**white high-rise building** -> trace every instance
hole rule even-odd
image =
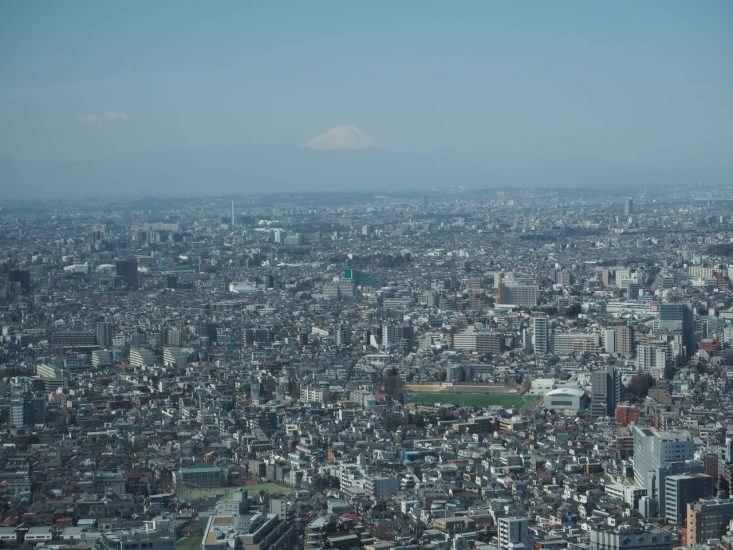
[[[603,335],[603,342],[606,353],[611,354],[616,354],[616,330],[613,328],[609,328],[604,331]]]
[[[497,539],[498,537],[498,550],[525,550],[531,547],[529,540],[528,519],[517,517],[500,517],[498,520]]]
[[[694,444],[691,436],[687,431],[664,432],[654,428],[633,426],[632,431],[634,442],[634,454],[633,458],[634,476],[637,484],[647,489],[647,495],[653,499],[657,499],[660,511],[665,509],[664,496],[665,479],[668,467],[672,464],[692,460],[694,451]]]
[[[25,404],[23,398],[13,398],[10,403],[10,425],[15,428],[22,428],[24,424],[24,420],[25,418],[24,414]]]
[[[532,339],[532,344],[534,353],[546,354],[549,350],[549,327],[548,318],[545,316],[538,316],[532,318],[532,326],[533,330]]]
[[[665,343],[653,343],[651,344],[640,344],[637,348],[637,356],[636,360],[638,369],[649,374],[656,379],[663,379],[665,375],[666,369],[671,360],[671,352],[669,346]]]

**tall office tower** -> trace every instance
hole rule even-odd
[[[347,323],[343,323],[338,326],[336,333],[336,342],[337,346],[342,347],[348,347],[351,343],[351,328]]]
[[[233,228],[236,224],[235,219],[235,215],[234,200],[232,200],[231,203],[231,225]]]
[[[37,394],[27,393],[25,399],[25,404],[24,417],[26,425],[31,425],[44,424],[46,419],[46,397],[42,394]]]
[[[107,348],[112,347],[113,329],[112,324],[106,321],[96,323],[96,340],[98,345]]]
[[[21,428],[24,426],[31,426],[45,423],[46,407],[46,398],[42,395],[36,395],[28,391],[22,394],[17,394],[9,400],[9,423],[12,428]]]
[[[30,271],[23,269],[13,269],[8,272],[8,281],[12,283],[18,283],[20,287],[23,292],[29,292],[31,285]]]
[[[591,396],[591,413],[593,418],[610,417],[614,417],[616,407],[621,398],[621,383],[620,376],[612,366],[608,366],[606,370],[596,371],[592,373],[591,378],[592,387]]]
[[[532,344],[534,353],[545,354],[549,352],[549,324],[547,316],[537,316],[532,318],[532,327],[533,331],[532,336]]]
[[[630,216],[633,212],[633,201],[631,197],[627,197],[625,198],[624,207],[624,214],[626,217]]]
[[[685,304],[675,303],[660,304],[659,311],[659,328],[664,330],[679,331],[682,335],[682,342],[685,348],[687,356],[691,355],[697,350],[694,332],[694,325],[692,312],[689,306]]]
[[[693,458],[694,448],[693,439],[687,431],[663,432],[654,428],[633,426],[632,433],[634,444],[633,466],[635,480],[637,484],[647,489],[647,496],[657,501],[659,505],[658,509],[664,514],[665,508],[664,496],[665,492],[665,479],[671,466],[676,463],[682,463]]]
[[[498,520],[497,533],[498,543],[497,550],[525,550],[531,548],[529,537],[528,525],[529,521],[527,518],[513,517],[500,517]]]
[[[714,496],[714,487],[713,478],[708,475],[699,473],[666,476],[665,482],[665,502],[664,517],[668,523],[678,525],[684,525],[686,519],[687,505],[702,498]]]
[[[166,288],[169,289],[177,289],[178,287],[178,277],[175,275],[166,275]]]
[[[138,274],[137,257],[132,256],[118,258],[116,261],[116,276],[130,289],[137,289],[138,285]]]

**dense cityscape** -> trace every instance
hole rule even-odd
[[[370,194],[326,193],[114,200],[6,201],[0,210],[0,546],[51,550],[482,549],[501,550],[733,548],[733,188],[689,187],[610,192],[590,190],[519,189]]]

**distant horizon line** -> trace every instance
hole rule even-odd
[[[540,192],[544,194],[561,193],[572,193],[585,196],[591,195],[599,199],[633,197],[636,201],[639,195],[664,187],[669,191],[685,190],[685,185],[670,186],[666,183],[650,184],[645,186],[631,184],[610,189],[601,189],[584,186],[529,185],[517,186],[504,185],[490,186],[479,186],[457,185],[441,189],[407,188],[399,190],[385,190],[378,187],[356,191],[310,190],[294,191],[245,191],[234,193],[219,193],[209,194],[170,192],[160,192],[152,194],[87,194],[79,196],[60,195],[56,196],[48,195],[42,198],[31,196],[0,196],[0,200],[8,204],[75,202],[97,201],[136,202],[143,200],[189,201],[194,200],[235,201],[239,199],[250,200],[254,198],[284,198],[329,196],[335,198],[361,197],[407,199],[417,202],[455,192],[467,199],[483,192],[506,192],[514,194],[506,200],[517,198],[516,194],[531,192]],[[700,202],[714,200],[732,203],[733,199],[709,197],[701,197],[693,200]],[[703,185],[703,189],[726,187],[725,183]],[[4,204],[0,204],[1,212]]]

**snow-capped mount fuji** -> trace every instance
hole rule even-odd
[[[350,125],[337,125],[303,144],[303,147],[308,149],[325,151],[332,150],[357,150],[381,148],[381,144],[356,126]]]

